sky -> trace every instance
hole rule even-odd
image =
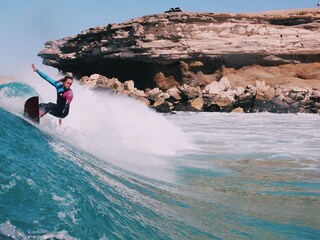
[[[56,70],[51,67],[46,66],[42,64],[42,59],[37,56],[38,52],[43,49],[46,41],[56,40],[65,37],[80,33],[83,30],[93,27],[100,26],[104,26],[110,23],[120,23],[134,18],[157,13],[161,13],[167,10],[171,7],[181,7],[183,11],[188,12],[242,13],[249,12],[257,12],[273,10],[298,9],[307,8],[315,8],[317,4],[317,0],[227,0],[220,1],[212,0],[105,0],[0,0],[0,76],[11,76],[20,77],[27,71],[31,70],[31,63],[35,63],[38,68],[47,71],[51,71]]]

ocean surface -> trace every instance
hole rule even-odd
[[[229,113],[194,113],[160,114],[149,109],[139,102],[104,92],[95,92],[74,83],[73,89],[75,94],[69,115],[59,128],[57,119],[48,115],[43,118],[40,125],[34,125],[23,118],[23,106],[25,99],[38,94],[42,101],[55,101],[55,93],[52,87],[45,88],[39,83],[14,82],[0,85],[0,239],[205,239],[320,239],[320,116],[316,114],[279,114],[261,113],[251,114]]]

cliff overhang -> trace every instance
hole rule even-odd
[[[179,83],[183,83],[186,77],[181,68],[181,61],[191,65],[195,62],[201,62],[196,66],[189,69],[194,73],[201,71],[205,74],[214,74],[222,66],[239,69],[247,65],[274,66],[291,63],[305,63],[320,62],[320,10],[312,9],[283,12],[247,14],[188,13],[184,12],[156,14],[142,17],[118,24],[108,24],[107,26],[91,28],[76,35],[54,41],[50,41],[45,44],[45,49],[38,54],[46,65],[52,66],[64,72],[70,72],[79,77],[96,73],[111,77],[116,77],[121,81],[134,80],[138,87],[142,88],[158,86],[156,76],[161,73]]]

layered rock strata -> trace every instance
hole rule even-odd
[[[55,67],[64,72],[70,72],[82,79],[90,79],[92,74],[98,74],[109,80],[104,83],[109,88],[110,80],[114,82],[116,90],[131,79],[135,87],[147,95],[141,97],[151,101],[151,105],[160,111],[176,110],[219,111],[231,111],[239,106],[246,111],[258,111],[262,110],[288,112],[306,111],[317,112],[317,90],[320,80],[320,69],[317,64],[320,60],[320,9],[306,9],[304,10],[247,14],[183,13],[185,12],[157,14],[143,17],[119,24],[111,24],[86,30],[77,35],[46,43],[46,48],[39,53],[45,64]],[[307,89],[303,100],[308,102],[307,106],[293,105],[290,99],[284,100],[282,95],[299,102],[301,97],[295,98],[290,92],[295,88]],[[275,102],[264,105],[265,100],[260,100],[259,89],[263,86],[270,87],[268,99]],[[227,89],[212,93],[214,86],[220,86],[227,79],[230,85]],[[169,93],[174,91],[181,99],[175,99]],[[158,95],[165,94],[160,98],[150,97],[150,93]],[[222,93],[229,96],[214,99]],[[230,90],[238,92],[232,95]],[[155,94],[157,87],[160,93]],[[277,101],[280,95],[282,102]],[[103,85],[98,80],[97,85]]]

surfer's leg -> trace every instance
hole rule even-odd
[[[45,104],[47,103],[43,103],[39,104],[39,113],[40,117],[43,117],[45,114],[53,112],[53,114],[56,110],[56,104],[49,102],[50,103]]]
[[[58,107],[58,105],[50,102],[49,104],[48,102],[47,110],[48,108],[48,113],[54,116],[59,118],[60,116],[61,118],[61,111]]]
[[[40,103],[42,104],[39,104],[39,114],[40,118],[44,116],[48,111],[46,111],[46,106],[48,105],[44,103]]]

